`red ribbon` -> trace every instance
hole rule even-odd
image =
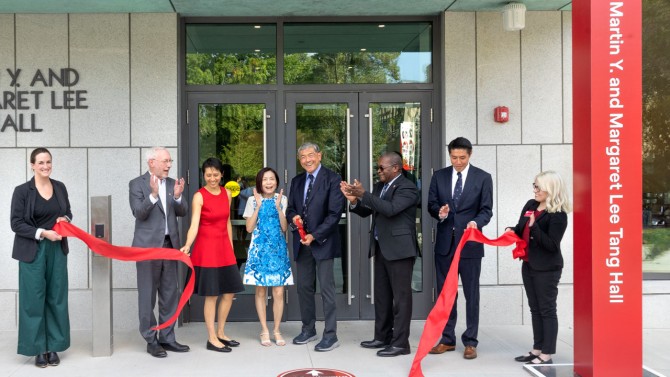
[[[443,330],[449,318],[453,306],[457,291],[458,285],[458,268],[461,251],[467,241],[474,241],[494,246],[507,246],[516,243],[516,246],[512,253],[515,258],[519,255],[525,254],[525,249],[526,243],[513,232],[506,232],[499,238],[492,240],[485,237],[478,229],[470,228],[465,230],[457,248],[442,290],[433,308],[427,317],[417,351],[410,370],[409,377],[424,377],[421,367],[421,361],[425,357],[441,336]]]
[[[295,224],[298,230],[301,240],[305,241],[306,237],[306,231],[305,231],[302,219],[298,218],[295,222]]]
[[[175,260],[180,261],[188,266],[191,270],[191,274],[182,294],[175,313],[164,323],[152,328],[152,330],[158,330],[166,328],[177,320],[179,314],[186,303],[190,298],[192,294],[194,286],[194,272],[190,257],[176,249],[156,248],[125,247],[112,245],[101,239],[96,238],[79,228],[68,222],[60,221],[52,229],[62,236],[67,237],[74,237],[79,239],[85,243],[92,251],[100,255],[113,259],[125,261],[166,260]]]

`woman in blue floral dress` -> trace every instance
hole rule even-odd
[[[287,199],[282,189],[277,195],[276,191],[279,180],[277,172],[265,166],[257,175],[253,198],[248,199],[243,216],[246,220],[246,229],[252,236],[244,274],[243,283],[247,285],[255,285],[255,303],[262,329],[260,336],[260,341],[263,346],[271,346],[270,335],[266,319],[266,307],[267,287],[272,287],[274,326],[273,333],[276,345],[282,346],[286,344],[279,329],[284,307],[284,285],[293,285],[293,280],[285,235],[288,224],[285,215],[287,204]]]

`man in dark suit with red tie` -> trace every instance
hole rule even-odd
[[[431,180],[428,201],[428,210],[431,216],[438,220],[437,234],[434,252],[438,295],[442,289],[457,247],[466,228],[474,228],[481,229],[488,224],[492,216],[492,178],[490,174],[468,163],[472,153],[472,145],[468,139],[459,137],[449,142],[448,149],[452,166],[441,169],[435,172]],[[479,310],[479,281],[481,270],[481,259],[484,255],[484,247],[482,243],[468,242],[463,248],[458,269],[466,302],[466,329],[461,338],[465,347],[464,358],[473,359],[477,357]],[[441,340],[429,353],[440,354],[449,351],[454,351],[456,346],[455,328],[457,319],[457,306],[455,301],[449,319],[443,331]]]
[[[366,192],[357,180],[352,185],[342,181],[341,190],[350,204],[350,211],[364,217],[373,216],[372,227],[370,233],[370,242],[369,257],[375,256],[374,263],[374,287],[375,329],[373,340],[360,342],[363,348],[381,348],[376,355],[383,357],[393,357],[410,353],[409,337],[412,308],[412,291],[411,286],[413,265],[419,253],[416,228],[416,211],[420,198],[419,192],[416,186],[402,175],[402,157],[394,151],[383,155],[379,158],[377,169],[380,181],[374,187],[372,193]]]
[[[321,152],[318,146],[312,143],[305,143],[298,148],[298,158],[305,172],[294,177],[291,182],[286,217],[292,221],[294,258],[297,266],[297,277],[296,281],[302,324],[302,332],[292,340],[294,344],[304,344],[317,339],[315,324],[316,320],[315,295],[316,279],[318,278],[322,298],[325,323],[322,339],[315,347],[316,351],[329,351],[339,346],[337,334],[334,270],[334,258],[341,257],[341,246],[338,228],[345,201],[340,189],[341,176],[321,164]],[[300,236],[296,225],[301,222],[306,234],[303,240]]]

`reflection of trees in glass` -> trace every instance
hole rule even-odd
[[[305,142],[312,142],[318,145],[322,152],[322,164],[338,173],[343,177],[346,177],[346,104],[329,104],[325,105],[315,104],[298,104],[296,109],[297,121],[297,145],[299,146]],[[298,173],[304,171],[297,161]]]
[[[643,159],[645,168],[643,186],[644,192],[670,192],[670,186],[670,126],[670,3],[666,0],[644,0],[643,5],[643,132]]]
[[[271,84],[276,83],[276,55],[259,53],[250,54],[234,53],[215,53],[211,54],[199,53],[187,53],[186,60],[186,81],[188,85],[199,85],[244,84]]]
[[[216,156],[224,163],[232,166],[234,176],[224,178],[228,180],[233,180],[240,176],[253,178],[263,165],[263,114],[264,104],[213,104],[211,105],[200,105],[199,122],[200,144],[199,148],[200,164],[208,157]]]
[[[341,52],[339,53],[300,53],[286,54],[284,58],[284,81],[288,84],[330,84],[371,83],[395,83],[400,82],[400,69],[397,63],[400,52]]]
[[[403,161],[414,160],[414,172],[407,172],[407,177],[416,184],[420,174],[420,108],[418,104],[392,103],[390,104],[373,104],[373,141],[372,160],[376,163],[377,158],[386,152],[397,151],[403,156]],[[413,159],[411,159],[407,152],[402,150],[401,139],[401,123],[408,122],[412,124],[414,129],[414,139],[415,145],[413,149]],[[378,178],[375,170],[372,175],[376,181]]]
[[[307,53],[298,53],[285,55],[284,66],[284,81],[288,84],[339,84],[362,83],[400,83],[400,69],[397,63],[400,52],[390,53],[378,52],[366,53],[359,53],[334,53],[330,54],[320,53],[313,54]],[[186,53],[186,85],[272,84],[276,83],[276,54],[264,54],[260,53],[248,54],[218,53],[209,54],[201,53]]]

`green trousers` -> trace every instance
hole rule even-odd
[[[32,263],[19,262],[19,324],[17,353],[28,356],[33,356],[47,352],[61,352],[70,347],[70,329],[68,307],[68,288],[67,257],[62,251],[60,241],[54,242],[44,239],[39,244],[39,248],[35,258]]]

